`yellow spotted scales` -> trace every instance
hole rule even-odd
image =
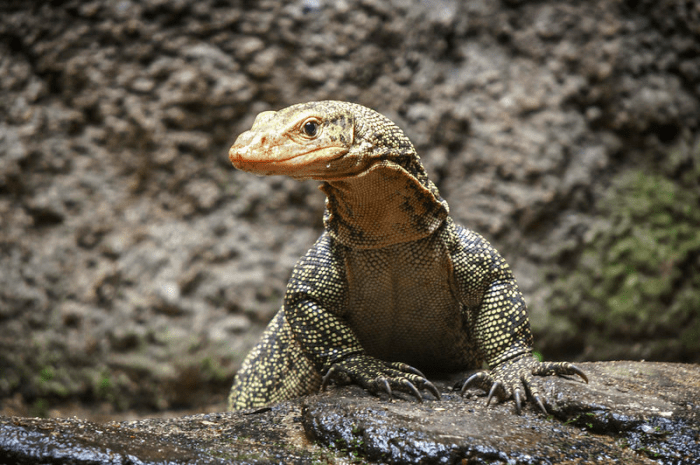
[[[435,372],[460,372],[477,369],[486,361],[492,371],[479,371],[458,386],[463,394],[469,386],[481,388],[502,400],[513,397],[518,413],[526,395],[545,411],[545,400],[533,380],[533,376],[577,374],[587,381],[583,372],[568,362],[552,363],[540,362],[532,356],[532,338],[526,306],[508,264],[481,235],[455,224],[435,185],[430,181],[411,142],[393,122],[378,113],[360,105],[332,100],[295,105],[276,112],[261,112],[250,130],[240,135],[228,154],[235,168],[263,175],[286,175],[299,180],[312,179],[323,181],[320,189],[326,194],[325,231],[295,267],[287,287],[282,307],[238,372],[228,400],[231,409],[258,408],[317,391],[330,383],[356,383],[374,393],[404,391],[422,401],[422,389],[439,399],[439,392],[420,370]]]

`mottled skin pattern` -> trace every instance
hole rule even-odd
[[[231,409],[257,408],[317,391],[330,383],[356,383],[374,393],[405,391],[422,401],[422,389],[439,399],[440,393],[420,371],[459,372],[480,368],[485,361],[492,370],[478,372],[459,384],[462,394],[471,386],[482,388],[502,400],[513,397],[518,413],[526,395],[547,412],[533,376],[585,374],[569,363],[542,363],[532,356],[532,338],[526,306],[508,264],[483,237],[452,222],[448,206],[426,173],[411,142],[394,123],[369,108],[344,102],[324,101],[295,105],[276,112],[261,112],[250,131],[240,135],[228,154],[235,168],[263,175],[283,174],[299,180],[308,179],[322,180],[321,190],[326,194],[325,232],[295,266],[280,310],[238,372],[228,401]]]

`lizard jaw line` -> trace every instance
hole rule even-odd
[[[234,143],[229,152],[229,158],[235,168],[249,172],[267,175],[283,174],[291,177],[314,178],[325,175],[321,172],[326,168],[330,169],[330,164],[335,161],[344,157],[348,153],[344,146],[323,147],[316,148],[285,158],[263,157],[273,151],[275,146],[262,151],[263,156],[257,155],[252,157],[248,155],[252,151],[249,146],[237,147]],[[330,156],[314,156],[314,154],[321,151],[326,152]]]

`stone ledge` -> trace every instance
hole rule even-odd
[[[486,408],[483,394],[472,390],[463,398],[451,391],[453,379],[435,382],[443,394],[442,402],[425,399],[422,404],[411,400],[372,396],[355,386],[343,387],[262,410],[100,424],[77,419],[48,419],[0,417],[0,453],[5,463],[28,463],[45,462],[57,464],[150,463],[326,463],[358,461],[392,463],[506,463],[523,464],[577,462],[700,464],[700,365],[635,362],[598,362],[579,365],[589,375],[590,384],[563,378],[542,378],[541,388],[546,394],[551,415],[545,416],[528,404],[520,417],[515,415],[512,401]]]

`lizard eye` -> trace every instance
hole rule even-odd
[[[302,129],[305,135],[309,137],[313,137],[317,135],[319,124],[319,122],[315,120],[309,120],[303,124]]]

